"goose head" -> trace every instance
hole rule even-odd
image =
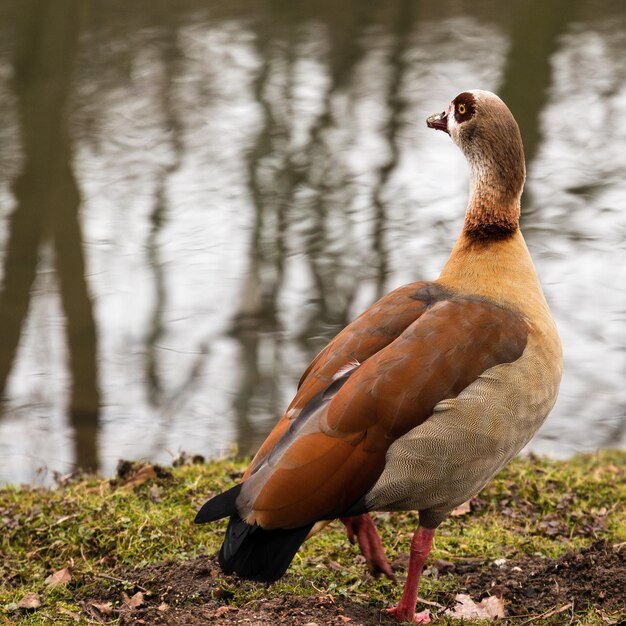
[[[431,128],[446,132],[467,158],[472,176],[472,188],[483,186],[483,190],[490,189],[493,195],[509,202],[513,199],[519,200],[525,179],[525,166],[522,139],[516,120],[504,102],[496,95],[488,91],[480,90],[469,90],[461,93],[454,98],[443,112],[430,116],[427,120],[427,125]]]

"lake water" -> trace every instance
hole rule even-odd
[[[481,88],[499,92],[519,120],[525,144],[529,175],[523,202],[523,230],[560,329],[565,351],[565,372],[559,402],[529,449],[558,456],[626,443],[626,2],[577,0],[543,2],[364,0],[198,2],[22,0],[0,3],[0,387],[0,481],[48,481],[53,471],[67,472],[78,465],[110,474],[119,458],[146,458],[165,463],[181,450],[213,457],[230,451],[253,452],[287,404],[306,365],[330,337],[381,294],[407,281],[436,278],[460,229],[469,190],[465,160],[449,138],[426,128],[425,120],[463,89]]]

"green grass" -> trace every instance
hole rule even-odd
[[[78,477],[50,489],[9,486],[0,488],[0,622],[23,624],[87,623],[78,601],[112,586],[119,588],[119,571],[169,559],[183,560],[218,550],[225,524],[193,525],[194,512],[210,495],[232,486],[240,477],[246,463],[229,459],[202,464],[189,464],[159,472],[158,476],[139,486],[126,486],[95,476]],[[516,459],[480,494],[473,513],[446,521],[439,529],[430,558],[457,561],[467,558],[487,560],[537,554],[555,557],[573,549],[585,547],[600,537],[614,543],[626,542],[626,452],[608,451],[593,455],[582,455],[566,461],[529,458]],[[330,593],[337,597],[348,596],[369,605],[383,605],[399,593],[396,585],[364,576],[364,565],[358,560],[356,549],[348,548],[342,526],[337,523],[307,543],[294,560],[288,576],[269,588],[247,583],[227,589],[233,605],[244,604],[263,596]],[[407,549],[418,518],[413,514],[395,515],[379,514],[376,518],[390,561]],[[425,577],[419,596],[434,599],[451,585],[451,577]],[[15,610],[15,605],[29,592],[39,592],[44,606],[30,614]],[[70,566],[72,582],[48,590],[46,580],[53,572]],[[583,623],[601,624],[603,616],[590,607]],[[80,621],[73,621],[68,611],[81,614]],[[540,619],[533,624],[563,623]],[[436,623],[455,623],[446,617]]]

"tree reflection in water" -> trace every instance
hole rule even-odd
[[[13,76],[24,155],[23,167],[13,186],[17,206],[11,216],[3,272],[4,278],[0,299],[0,390],[4,393],[25,322],[36,278],[45,249],[52,248],[53,269],[64,318],[70,380],[67,403],[67,413],[73,432],[74,464],[87,469],[98,469],[98,422],[100,397],[97,376],[97,336],[88,286],[86,281],[81,227],[78,218],[80,195],[72,168],[72,149],[67,127],[67,104],[80,27],[80,14],[77,2],[65,2],[67,12],[57,6],[26,1],[19,4],[17,43]]]

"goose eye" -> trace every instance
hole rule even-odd
[[[457,107],[457,111],[459,115],[463,115],[467,112],[467,108],[465,104],[464,103],[460,103]]]

